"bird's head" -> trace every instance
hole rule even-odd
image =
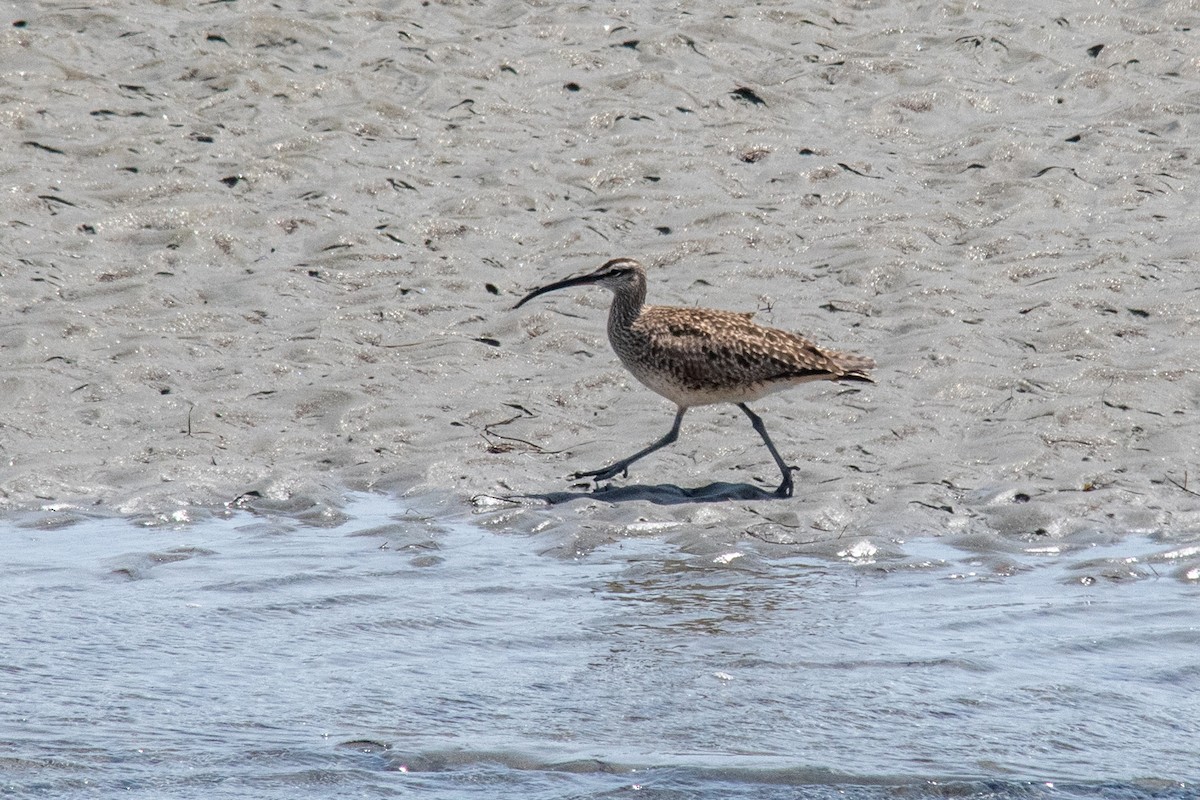
[[[626,291],[636,290],[639,286],[645,287],[645,273],[643,267],[635,259],[622,257],[609,260],[599,268],[592,272],[558,281],[533,290],[518,302],[513,308],[518,308],[539,295],[560,289],[576,286],[594,284],[602,286],[617,294]]]

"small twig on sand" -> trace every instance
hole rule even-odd
[[[1188,488],[1188,473],[1185,469],[1183,483],[1177,481],[1168,475],[1166,476],[1166,480],[1170,483],[1186,493],[1196,496],[1200,496],[1200,492],[1195,491]]]

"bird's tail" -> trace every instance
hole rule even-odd
[[[826,353],[841,373],[835,380],[842,381],[849,381],[874,382],[868,372],[876,366],[874,359],[856,354],[834,351],[828,351]]]

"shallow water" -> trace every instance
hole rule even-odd
[[[1066,553],[1028,553],[1005,575],[983,567],[979,558],[931,538],[902,543],[903,555],[877,561],[788,558],[742,550],[701,558],[654,538],[630,539],[572,558],[555,557],[542,537],[483,530],[466,520],[436,522],[376,496],[358,496],[349,505],[351,520],[326,527],[245,514],[170,528],[99,519],[56,529],[46,516],[0,526],[0,565],[6,577],[0,603],[0,788],[16,796],[324,797],[383,796],[597,797],[632,792],[651,797],[1187,797],[1200,777],[1200,677],[1195,583],[1168,576],[1178,551],[1140,536]]]

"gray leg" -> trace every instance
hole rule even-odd
[[[668,433],[659,440],[629,457],[621,460],[609,466],[598,470],[574,473],[573,478],[591,477],[597,482],[609,479],[620,473],[627,473],[628,467],[645,456],[674,442],[678,437],[682,420],[687,408],[680,408],[677,413],[672,427]]]
[[[761,418],[757,415],[743,403],[737,403],[738,407],[749,417],[755,430],[759,433],[774,459],[783,476],[783,481],[774,493],[780,497],[792,497],[793,491],[792,468],[785,463],[768,435]]]

